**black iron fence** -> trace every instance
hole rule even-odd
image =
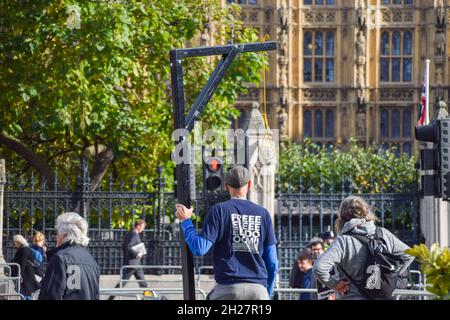
[[[43,231],[46,236],[48,247],[54,247],[55,231],[54,227],[56,217],[63,212],[76,210],[82,213],[89,223],[90,251],[101,267],[104,274],[118,274],[122,261],[122,241],[125,235],[130,229],[135,218],[144,218],[148,224],[142,238],[148,249],[145,263],[149,265],[181,265],[179,237],[179,225],[174,218],[175,204],[174,194],[168,190],[160,168],[158,178],[154,180],[151,192],[146,185],[135,183],[134,178],[127,183],[109,178],[108,183],[95,191],[89,191],[89,178],[84,165],[82,175],[76,184],[66,181],[56,180],[52,190],[48,189],[44,182],[34,178],[17,181],[9,177],[5,186],[4,215],[4,251],[6,260],[11,262],[15,251],[12,242],[12,236],[19,233],[30,238],[35,230]],[[319,235],[328,228],[333,228],[340,202],[349,194],[359,192],[352,189],[350,181],[340,190],[323,190],[318,193],[313,193],[305,186],[300,185],[295,193],[291,187],[284,192],[278,186],[276,199],[275,226],[278,243],[278,251],[281,267],[290,267],[299,251],[304,247],[312,236]],[[361,194],[370,203],[381,220],[380,224],[392,231],[409,244],[417,243],[418,221],[416,193],[413,189],[410,193],[394,194]],[[193,201],[196,210],[202,217],[207,209],[216,203],[228,199],[228,195],[224,193],[210,195],[200,192]],[[204,257],[195,257],[196,267],[212,265],[212,257],[210,253]],[[200,218],[197,222],[197,227],[201,227]],[[74,185],[79,187],[72,191]]]
[[[280,264],[283,267],[291,266],[298,254],[309,242],[312,237],[319,236],[325,231],[334,230],[334,225],[337,218],[339,206],[343,199],[349,195],[358,195],[364,198],[370,205],[373,211],[380,220],[377,224],[388,229],[404,242],[410,245],[417,243],[419,230],[418,202],[417,193],[415,189],[405,193],[384,193],[374,194],[362,193],[354,187],[352,183],[343,179],[341,190],[326,189],[322,188],[319,192],[312,192],[308,186],[302,185],[296,186],[296,192],[292,186],[288,187],[286,192],[281,192],[280,183],[278,179],[277,204],[275,216],[275,224]],[[288,273],[281,277],[286,280]]]

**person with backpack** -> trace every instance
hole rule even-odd
[[[20,292],[24,297],[25,300],[32,300],[31,296],[35,292],[40,289],[40,285],[35,276],[37,275],[42,277],[41,269],[36,266],[34,261],[33,254],[26,239],[21,235],[15,235],[13,238],[14,244],[17,250],[13,259],[12,263],[17,263],[20,267],[20,275],[21,279],[20,288]],[[19,274],[17,267],[12,267],[12,276],[16,278]]]
[[[366,201],[359,196],[348,196],[341,204],[339,210],[339,217],[336,222],[336,229],[339,235],[325,252],[314,264],[313,271],[316,278],[321,283],[337,292],[336,298],[343,300],[387,300],[392,299],[392,292],[396,288],[400,275],[404,273],[415,258],[403,252],[409,247],[384,228],[379,227],[374,224],[378,219],[371,211]],[[335,276],[330,276],[330,271],[334,266],[338,272]]]

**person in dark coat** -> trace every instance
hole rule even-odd
[[[141,265],[141,262],[144,255],[140,252],[139,252],[132,248],[134,247],[142,242],[140,238],[139,234],[143,232],[146,226],[146,222],[141,219],[137,219],[132,230],[127,233],[124,239],[122,247],[123,251],[123,265]],[[134,275],[139,284],[140,288],[144,288],[148,287],[147,283],[145,280],[145,276],[142,268],[124,268],[121,280],[129,280],[133,274]],[[120,285],[120,282],[114,287],[119,289]],[[115,297],[110,295],[109,300],[113,300]],[[127,284],[125,281],[123,286]]]
[[[85,219],[73,212],[69,212],[61,215],[57,218],[56,227],[57,232],[56,241],[57,246],[49,257],[49,261],[45,275],[42,281],[41,289],[39,295],[39,300],[99,300],[100,267],[86,248],[89,242],[89,238],[87,237],[88,225]]]
[[[13,263],[19,264],[20,268],[21,283],[20,284],[20,292],[24,297],[25,300],[31,300],[31,295],[40,288],[39,282],[38,282],[35,275],[42,276],[43,275],[38,266],[34,264],[33,254],[25,238],[21,235],[15,235],[13,239],[15,247],[18,248],[13,259]],[[12,267],[12,276],[17,278],[18,274],[17,267]]]

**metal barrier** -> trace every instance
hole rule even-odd
[[[201,279],[202,271],[205,270],[214,270],[214,267],[212,266],[203,266],[198,268],[196,273],[197,277],[197,282],[196,286],[199,288],[201,288]],[[213,280],[204,280],[204,282],[214,282],[215,285],[215,279],[211,279]]]
[[[25,300],[25,299],[24,295],[23,295],[19,293],[0,293],[0,298],[3,297],[11,297],[9,296],[13,297],[15,296],[20,298],[20,300]],[[0,300],[2,300],[1,298]],[[8,298],[7,300],[9,300]]]
[[[395,289],[392,295],[394,299],[398,300],[402,297],[418,297],[422,300],[428,298],[435,297],[435,295],[427,291],[421,290]],[[289,297],[292,297],[293,294],[306,293],[317,293],[317,289],[294,288],[276,288],[273,293],[280,293],[289,294]],[[279,294],[279,300],[291,300],[289,299],[281,299]],[[296,295],[294,300],[298,300],[298,295]]]
[[[393,293],[393,297],[397,300],[401,300],[402,297],[405,297],[419,298],[419,300],[427,300],[427,298],[432,298],[437,296],[434,294],[425,290],[415,290],[399,289],[395,289]],[[406,300],[414,300],[412,299],[408,299],[406,298]]]
[[[19,264],[15,263],[6,263],[4,264],[0,264],[0,268],[9,270],[8,275],[10,276],[5,276],[2,278],[0,280],[7,283],[7,291],[9,292],[11,291],[10,286],[10,281],[14,282],[17,281],[17,286],[13,289],[17,291],[16,293],[0,294],[0,296],[9,296],[20,295],[20,291],[21,281],[22,280],[21,275],[21,268]],[[12,266],[17,268],[17,276],[15,277],[11,276],[12,274]]]
[[[141,269],[168,270],[179,270],[181,271],[182,267],[180,266],[157,265],[151,265],[153,266],[145,265],[125,265],[120,268],[120,276],[119,287],[122,288],[124,287],[124,283],[132,282],[136,282],[138,283],[143,282],[147,282],[147,280],[129,280],[131,279],[125,280],[123,278],[123,271],[126,269]],[[166,280],[166,282],[177,282],[181,280],[182,279],[178,280]],[[180,274],[181,277],[181,272]]]
[[[165,294],[183,294],[183,288],[104,288],[100,290],[100,295],[117,296],[124,296],[126,297],[135,296],[139,301],[146,291],[155,292],[157,297],[160,293]],[[197,288],[195,290],[196,294],[200,294],[204,301],[207,295],[205,291]]]

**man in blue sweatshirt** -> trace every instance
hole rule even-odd
[[[191,220],[192,210],[178,203],[176,214],[180,221],[185,237],[186,242],[194,255],[200,256],[205,255],[214,245],[214,269],[216,286],[207,297],[212,300],[268,300],[272,295],[275,279],[278,269],[278,264],[276,250],[276,241],[271,217],[268,211],[264,208],[247,200],[246,196],[251,184],[249,171],[245,167],[236,166],[228,171],[225,183],[226,188],[230,194],[231,199],[213,206],[207,213],[201,235],[197,234]]]

